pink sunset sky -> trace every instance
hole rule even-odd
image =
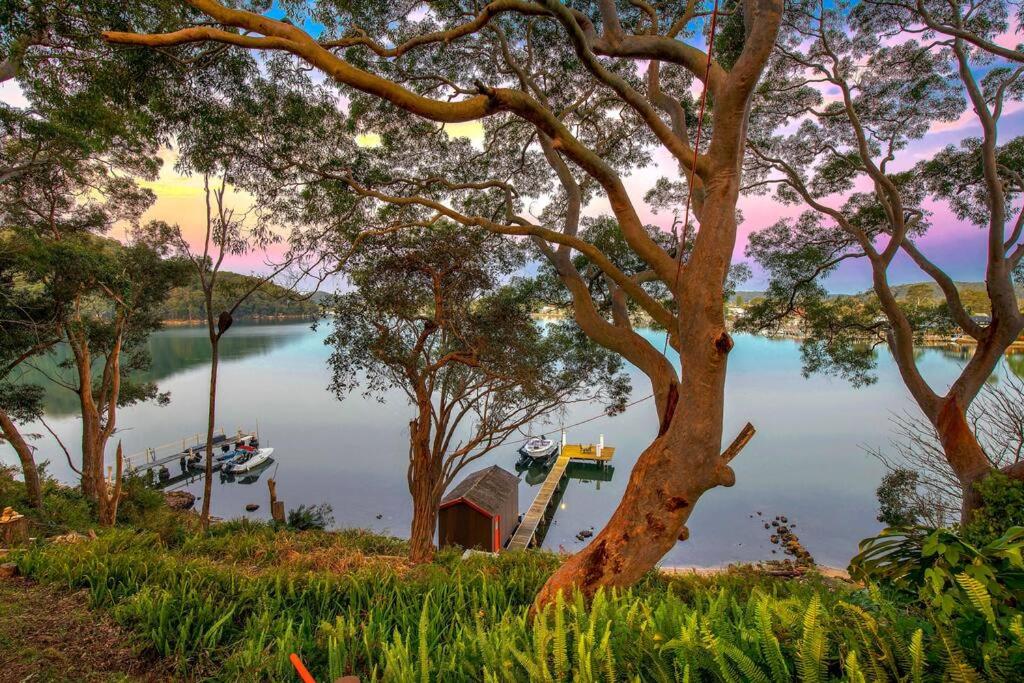
[[[956,280],[975,281],[984,280],[985,234],[976,227],[957,220],[945,205],[936,203],[929,207],[932,212],[932,229],[919,243],[926,255],[949,272]],[[182,176],[174,170],[174,150],[165,150],[162,154],[164,165],[157,181],[141,183],[155,193],[157,200],[144,216],[144,220],[161,220],[181,225],[186,235],[200,241],[206,225],[202,178]],[[935,124],[927,135],[902,152],[899,166],[905,168],[966,137],[979,135],[979,128],[973,111],[968,110],[957,122]],[[802,208],[782,205],[769,196],[742,197],[739,204],[745,219],[741,226],[734,255],[734,262],[745,261],[744,252],[749,234],[765,227],[781,218],[798,214]],[[678,166],[663,149],[655,158],[655,165],[638,170],[628,177],[627,184],[645,221],[667,230],[672,218],[665,215],[653,215],[642,203],[643,195],[661,175],[676,177]],[[848,262],[825,283],[829,290],[840,293],[863,292],[871,285],[867,267],[864,263]],[[1012,102],[1007,105],[1000,123],[1000,139],[1004,143],[1024,131],[1024,103]],[[226,267],[239,273],[266,271],[268,254],[252,253],[228,260]],[[901,283],[925,280],[926,276],[905,258],[898,259],[891,269],[890,282]],[[0,101],[17,107],[27,104],[12,80],[0,85]],[[478,122],[447,127],[448,134],[465,136],[477,142],[482,139],[482,129]],[[610,214],[606,200],[600,197],[587,208],[587,215]],[[741,289],[762,289],[766,283],[764,275],[754,266],[754,276]],[[252,198],[242,193],[235,193],[230,200],[241,208],[251,204]],[[1014,44],[1016,36],[1009,34],[999,41]]]

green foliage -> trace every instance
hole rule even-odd
[[[324,530],[333,525],[334,521],[332,506],[326,503],[308,506],[302,505],[289,511],[287,518],[287,526],[296,531],[319,530]]]
[[[919,604],[947,620],[956,621],[961,634],[1007,633],[1024,602],[1024,527],[1012,527],[1002,536],[982,546],[973,545],[952,530],[917,527],[896,527],[887,529],[880,535],[861,542],[859,554],[851,560],[850,573],[855,579],[877,583]]]
[[[981,507],[974,512],[974,518],[962,529],[963,539],[974,545],[984,545],[994,541],[1008,532],[1012,527],[1024,527],[1024,482],[1010,477],[996,470],[974,485],[981,498]]]
[[[748,681],[883,680],[938,681],[965,675],[995,680],[1021,657],[1022,640],[1010,633],[981,633],[979,644],[1004,654],[983,662],[979,647],[965,648],[958,633],[930,621],[925,613],[895,604],[878,590],[862,591],[813,580],[794,582],[734,570],[716,577],[647,577],[632,589],[599,592],[589,604],[578,594],[560,596],[531,620],[528,613],[532,598],[559,561],[551,553],[514,553],[463,560],[451,553],[439,553],[437,563],[412,569],[361,552],[374,548],[389,556],[397,542],[356,531],[339,534],[276,532],[268,525],[235,522],[214,527],[209,536],[192,536],[173,549],[151,533],[111,530],[88,544],[39,546],[16,556],[21,571],[35,579],[87,590],[92,606],[109,609],[119,622],[133,629],[153,651],[170,658],[181,672],[214,680],[291,680],[288,653],[297,652],[318,679],[329,680],[352,673],[373,681]],[[364,563],[341,573],[286,565],[281,559],[298,549],[309,556],[332,549],[360,553]]]
[[[246,299],[235,311],[233,317],[237,320],[266,317],[294,317],[313,318],[320,308],[312,301],[297,299],[292,292],[272,282],[267,282]],[[194,277],[187,285],[173,289],[168,293],[157,314],[164,320],[186,320],[205,321],[203,294],[198,278]],[[256,279],[250,276],[225,271],[218,273],[216,289],[213,300],[214,313],[231,308],[235,300],[255,284]]]
[[[42,507],[38,509],[29,507],[24,484],[14,478],[16,469],[0,465],[0,510],[9,506],[29,517],[36,532],[48,535],[64,533],[70,531],[83,532],[95,526],[95,515],[94,506],[81,494],[80,490],[62,485],[46,473],[46,461],[38,465],[42,491]]]
[[[877,517],[878,521],[883,523],[890,527],[907,526],[919,523],[922,519],[922,511],[915,495],[920,481],[919,473],[906,469],[897,469],[886,473],[876,491],[876,496],[879,502],[879,513]]]

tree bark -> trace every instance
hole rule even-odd
[[[578,589],[589,598],[600,588],[631,585],[650,569],[679,541],[688,538],[686,523],[697,500],[706,491],[718,485],[731,486],[736,480],[731,467],[721,453],[727,361],[732,342],[724,327],[724,284],[735,239],[735,202],[738,192],[737,174],[726,174],[720,182],[710,183],[701,228],[703,240],[695,248],[677,295],[681,309],[679,335],[682,373],[677,385],[677,402],[671,414],[663,414],[659,435],[642,453],[632,471],[627,490],[608,523],[586,548],[569,559],[553,574],[537,596],[535,605],[541,606],[553,600],[559,592]],[[675,379],[674,370],[671,375],[649,374],[654,391],[669,389]]]
[[[111,527],[116,524],[118,508],[121,495],[123,480],[123,455],[122,446],[119,441],[116,453],[116,466],[113,483],[113,489],[108,493],[106,479],[101,479],[103,485],[100,494],[98,505],[98,518],[101,526]]]
[[[410,422],[410,438],[409,488],[413,501],[413,517],[410,535],[410,560],[414,565],[432,561],[436,550],[434,540],[441,494],[442,466],[442,456],[435,457],[430,446],[430,405],[429,398],[419,400],[419,416]]]
[[[214,427],[216,416],[216,403],[217,381],[219,361],[219,337],[211,331],[211,366],[209,388],[208,413],[208,420],[206,437],[204,467],[204,490],[201,517],[201,524],[204,532],[209,529],[212,488],[213,456],[213,445]]]
[[[20,459],[28,504],[35,508],[42,507],[41,481],[31,448],[22,436],[6,411],[0,408],[0,430],[16,452]]]
[[[983,503],[975,485],[995,470],[976,437],[966,417],[966,407],[954,397],[948,397],[943,403],[938,414],[933,422],[947,461],[960,482],[962,493],[961,523],[968,523]],[[1024,480],[1024,469],[1011,467],[1002,471],[1013,478]]]

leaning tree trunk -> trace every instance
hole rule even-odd
[[[213,447],[214,427],[216,416],[216,403],[217,381],[219,361],[219,340],[211,331],[211,366],[209,387],[208,416],[205,450],[204,481],[204,490],[201,517],[201,524],[204,532],[209,529],[212,488],[213,458]]]
[[[723,287],[735,237],[735,184],[728,180],[716,189],[709,187],[701,222],[704,241],[695,248],[680,287],[680,356],[682,372],[678,385],[678,402],[670,414],[665,414],[659,436],[644,450],[633,469],[624,495],[609,521],[586,548],[567,560],[552,576],[538,594],[535,605],[542,606],[553,600],[559,591],[577,589],[589,597],[602,587],[631,585],[645,574],[679,541],[689,536],[685,525],[700,495],[717,485],[732,486],[736,477],[721,452],[727,359],[732,343],[724,324]],[[671,385],[667,378],[650,377],[655,387]]]
[[[0,408],[0,431],[15,450],[20,460],[21,464],[28,503],[31,507],[39,508],[42,504],[41,483],[37,468],[31,448],[6,412]]]
[[[410,561],[415,564],[427,563],[433,560],[435,552],[434,540],[441,494],[442,465],[441,458],[435,457],[430,447],[430,404],[421,402],[418,418],[410,422],[410,439],[409,489],[413,500],[413,516],[410,537]]]

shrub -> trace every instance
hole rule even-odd
[[[865,540],[860,545],[860,553],[851,560],[850,573],[856,579],[876,583],[891,593],[896,600],[918,604],[926,613],[935,614],[945,623],[953,624],[955,636],[946,636],[956,648],[958,658],[961,650],[979,653],[984,661],[1010,661],[1024,671],[1024,620],[1020,609],[1024,606],[1024,527],[1014,527],[1001,537],[981,547],[975,547],[952,530],[915,527],[888,528],[879,536]],[[1003,649],[1003,638],[1017,641],[1017,647],[1009,652]]]
[[[300,531],[313,530],[322,530],[326,529],[334,524],[333,510],[332,506],[326,503],[312,506],[301,505],[289,511],[287,519],[287,526],[291,529]]]
[[[76,488],[64,486],[47,474],[46,469],[47,462],[42,462],[38,466],[42,489],[42,507],[38,509],[29,507],[24,484],[15,478],[16,473],[21,472],[17,468],[0,466],[0,510],[8,506],[12,507],[25,516],[29,517],[34,527],[43,535],[52,535],[74,531],[83,532],[95,525],[95,513],[93,504]]]
[[[973,520],[963,527],[964,539],[975,545],[985,545],[1004,535],[1011,527],[1024,527],[1024,481],[1016,480],[1001,472],[995,471],[974,485],[981,498],[981,507],[975,511]]]

